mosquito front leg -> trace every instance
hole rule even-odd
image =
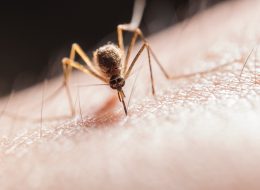
[[[125,73],[127,69],[130,56],[133,48],[135,44],[138,37],[139,35],[145,42],[145,38],[144,40],[143,35],[140,29],[132,26],[131,24],[125,24],[121,25],[118,25],[117,29],[118,35],[118,44],[122,52],[124,52],[123,32],[124,31],[133,32],[133,36],[132,36],[130,44],[128,48],[126,56],[123,64],[122,65],[122,72]]]
[[[98,71],[90,60],[89,58],[84,52],[78,44],[74,43],[72,46],[69,59],[71,62],[72,63],[76,63],[75,61],[75,57],[77,53],[83,61],[84,61],[87,66],[88,69],[87,74],[90,74],[103,81],[107,80],[105,78],[101,76],[100,72]],[[62,62],[63,62],[63,64],[65,84],[69,81],[68,80],[69,77],[73,66],[74,67],[80,70],[81,70],[86,73],[85,70],[86,68],[79,64],[74,64],[74,66],[71,65],[73,64],[68,64],[64,63],[67,62],[68,58],[64,58]]]
[[[148,56],[148,60],[150,73],[151,85],[152,90],[152,94],[155,95],[154,81],[152,69],[150,54],[150,50],[148,44],[146,43],[144,43],[134,58],[128,69],[125,74],[124,77],[126,79],[128,78],[136,62],[142,53],[145,48],[146,48]]]
[[[100,76],[93,71],[88,68],[85,67],[79,63],[67,58],[63,58],[62,62],[63,64],[64,73],[65,81],[64,83],[66,88],[66,92],[68,97],[71,110],[72,114],[75,114],[74,107],[71,94],[70,91],[69,86],[67,82],[68,82],[68,78],[69,74],[68,72],[71,72],[71,67],[81,71],[85,73],[93,76],[100,79],[101,80],[106,83],[107,83],[107,80],[104,78]],[[70,69],[68,69],[69,67]]]
[[[88,57],[81,48],[78,44],[74,43],[72,46],[69,58],[63,58],[62,62],[63,66],[64,78],[64,84],[66,88],[66,91],[70,106],[72,115],[76,114],[75,113],[75,110],[70,90],[68,85],[68,81],[72,70],[72,68],[74,68],[83,72],[87,74],[89,74],[103,81],[103,82],[107,82],[105,78],[101,76],[92,63]],[[84,62],[88,66],[86,67],[76,62],[75,61],[75,57],[77,53]]]

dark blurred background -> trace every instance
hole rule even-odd
[[[129,22],[131,18],[133,4],[133,0],[84,0],[62,1],[37,0],[39,1],[2,0],[0,4],[0,63],[1,67],[0,72],[0,96],[5,95],[13,89],[18,90],[26,87],[42,80],[47,77],[51,78],[62,72],[60,62],[61,58],[68,55],[72,43],[77,42],[88,52],[94,50],[100,42],[106,40],[113,41],[116,39],[115,31],[117,24]],[[147,4],[141,26],[146,36],[150,34],[158,31],[170,25],[173,25],[185,19],[189,18],[198,12],[203,10],[223,0],[166,0],[162,1],[158,0],[147,0]]]

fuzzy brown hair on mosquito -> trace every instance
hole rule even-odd
[[[72,114],[74,115],[75,113],[69,88],[68,87],[68,81],[72,68],[79,70],[87,74],[92,75],[111,87],[111,89],[116,90],[118,95],[119,100],[123,105],[124,111],[127,116],[127,108],[125,102],[125,96],[123,88],[128,78],[131,73],[133,68],[141,54],[146,48],[148,59],[152,91],[153,95],[155,94],[153,74],[152,72],[151,57],[152,56],[159,67],[167,78],[171,79],[156,57],[149,44],[145,38],[140,28],[138,27],[143,13],[145,2],[144,0],[135,0],[134,11],[131,23],[129,24],[122,24],[117,26],[117,31],[118,45],[111,43],[106,44],[96,50],[93,54],[93,58],[92,60],[87,56],[79,45],[75,43],[72,46],[69,58],[63,58],[62,62],[63,66],[64,76],[64,85],[66,86],[67,92]],[[133,48],[138,38],[140,38],[143,44],[130,63],[129,60]],[[124,31],[132,32],[133,34],[129,45],[127,51],[125,51],[123,36]],[[84,66],[77,62],[75,59],[76,54],[87,64]]]

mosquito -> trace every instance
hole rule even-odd
[[[170,78],[158,60],[144,36],[139,26],[143,13],[145,5],[145,0],[136,0],[134,5],[134,9],[132,19],[129,24],[121,24],[117,26],[117,34],[118,44],[108,43],[97,49],[93,54],[93,59],[91,60],[78,44],[74,43],[71,49],[69,58],[66,57],[62,59],[63,70],[64,76],[64,84],[66,88],[72,114],[75,115],[75,110],[74,110],[70,91],[68,85],[69,78],[72,70],[72,68],[79,70],[96,78],[100,80],[106,84],[110,86],[110,88],[117,91],[118,99],[122,103],[124,110],[126,116],[128,112],[125,100],[126,97],[123,88],[135,65],[138,59],[145,49],[147,51],[151,82],[152,94],[155,95],[154,80],[151,61],[151,55],[157,64],[164,74],[168,79]],[[129,60],[134,46],[138,38],[140,38],[142,42],[142,46],[141,47],[131,62]],[[123,32],[129,32],[133,33],[127,51],[125,51],[123,36]],[[75,60],[76,54],[83,60],[86,65],[84,66]]]

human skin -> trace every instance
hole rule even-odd
[[[169,73],[183,78],[167,81],[153,61],[157,96],[153,97],[151,93],[146,54],[141,57],[135,68],[145,65],[140,72],[136,71],[125,87],[127,98],[132,88],[131,82],[138,76],[129,108],[129,116],[125,116],[122,107],[112,90],[105,86],[81,88],[79,92],[74,84],[96,84],[100,82],[92,77],[77,72],[73,74],[71,85],[74,99],[80,98],[81,115],[79,108],[79,101],[76,100],[77,118],[69,118],[59,117],[70,113],[65,91],[61,92],[51,100],[42,102],[42,97],[47,97],[59,87],[62,77],[41,84],[1,100],[1,107],[6,108],[1,118],[0,161],[0,179],[1,189],[189,189],[259,189],[260,161],[260,115],[259,82],[257,71],[258,59],[257,47],[260,35],[258,28],[260,13],[260,1],[231,1],[219,5],[196,16],[188,22],[165,30],[148,38],[153,49]],[[254,49],[241,76],[241,71],[247,57],[253,48]],[[198,73],[197,75],[184,76],[188,73]],[[42,122],[35,121],[42,117]]]

